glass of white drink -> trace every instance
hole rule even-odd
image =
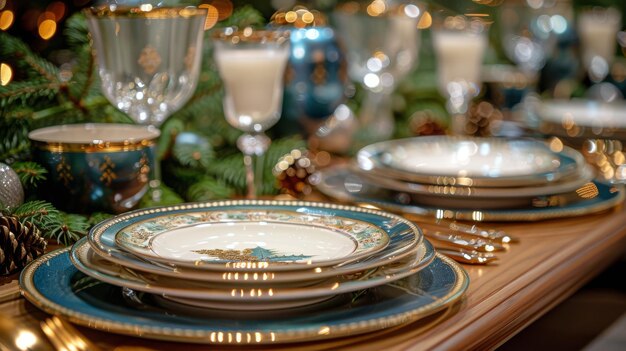
[[[257,189],[262,179],[262,161],[257,160],[263,156],[271,141],[263,132],[278,122],[282,111],[282,102],[284,81],[283,77],[290,53],[289,48],[289,32],[282,30],[255,30],[249,27],[242,30],[230,27],[216,34],[213,39],[214,47],[214,56],[224,87],[224,97],[223,104],[225,117],[229,124],[245,133],[237,140],[237,145],[244,155],[244,163],[246,167],[247,197],[254,198],[257,194]]]
[[[483,22],[459,15],[453,16],[442,15],[435,13],[436,17],[432,30],[432,40],[437,62],[438,83],[441,94],[448,99],[447,107],[452,119],[451,127],[454,134],[464,134],[465,116],[470,100],[479,94],[481,83],[481,70],[484,53],[488,47],[487,28]]]

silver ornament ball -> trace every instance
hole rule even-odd
[[[16,172],[9,166],[3,163],[0,163],[0,205],[7,207],[16,207],[22,204],[24,200],[24,192],[19,178]]]

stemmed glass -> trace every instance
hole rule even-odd
[[[432,17],[434,21],[431,30],[433,46],[437,60],[438,85],[441,94],[447,98],[447,109],[452,119],[451,128],[453,134],[467,134],[465,129],[466,123],[465,117],[470,100],[479,94],[482,82],[481,77],[481,70],[484,53],[488,45],[487,28],[483,21],[459,15],[450,15],[444,12],[440,13],[435,12]]]
[[[516,64],[527,77],[529,81],[538,81],[538,72],[542,69],[556,47],[557,37],[571,31],[570,24],[573,19],[573,10],[570,0],[551,0],[547,1],[527,0],[519,0],[517,1],[505,1],[500,7],[498,23],[500,31],[501,44],[507,57]]]
[[[213,38],[214,56],[225,91],[223,103],[225,118],[230,125],[244,132],[237,140],[237,145],[244,155],[244,162],[246,170],[247,198],[255,198],[262,182],[263,166],[262,157],[272,141],[263,132],[277,123],[281,115],[284,82],[283,78],[289,55],[289,32],[284,30],[255,30],[249,27],[242,30],[230,27],[218,32]]]
[[[578,15],[577,26],[580,39],[582,59],[583,64],[587,72],[587,75],[593,85],[588,93],[592,95],[599,93],[601,98],[606,97],[610,100],[621,94],[617,88],[609,83],[602,84],[601,82],[607,77],[610,70],[610,66],[613,61],[618,40],[617,36],[621,26],[621,14],[616,8],[608,8],[594,7],[581,11]]]
[[[353,1],[337,8],[332,15],[335,26],[342,37],[347,50],[348,74],[352,80],[360,83],[367,90],[367,95],[363,100],[360,115],[360,122],[369,129],[367,131],[372,139],[386,139],[392,135],[394,126],[391,102],[391,95],[400,79],[414,69],[418,60],[420,40],[417,25],[425,10],[414,4],[406,4],[391,6],[383,1],[377,0],[370,3],[365,10]]]
[[[197,84],[200,68],[206,10],[193,7],[156,7],[146,4],[139,7],[123,7],[112,5],[89,8],[85,11],[97,58],[103,93],[114,106],[126,113],[137,123],[159,127],[174,112],[181,108],[193,94]],[[160,167],[157,159],[150,184],[151,198],[158,202],[160,198]]]

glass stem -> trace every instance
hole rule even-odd
[[[153,178],[149,182],[149,194],[153,202],[157,203],[161,202],[162,193],[160,185],[161,185],[161,168],[160,161],[157,154],[155,156],[153,170]]]
[[[394,124],[394,118],[392,108],[391,90],[387,91],[377,92],[368,91],[367,96],[362,105],[360,115],[360,122],[366,129],[368,135],[372,141],[376,141],[389,139],[393,134],[395,125]]]
[[[264,168],[263,165],[263,157],[269,146],[272,140],[262,133],[257,133],[253,134],[244,134],[239,137],[237,141],[237,145],[244,155],[244,162],[246,173],[246,182],[247,188],[246,197],[250,199],[256,198],[262,190]]]

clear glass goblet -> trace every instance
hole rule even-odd
[[[278,122],[281,115],[284,84],[284,75],[290,53],[289,48],[289,32],[284,30],[255,30],[251,28],[240,30],[230,27],[219,32],[213,37],[214,55],[219,74],[223,82],[225,92],[223,103],[225,118],[230,125],[244,132],[237,141],[237,145],[244,155],[244,162],[246,170],[247,198],[255,198],[262,182],[263,166],[262,158],[272,141],[263,132]]]
[[[445,13],[433,13],[434,22],[431,30],[433,47],[437,58],[437,66],[438,84],[440,92],[447,100],[447,109],[451,117],[451,133],[462,135],[472,131],[466,131],[466,114],[469,102],[479,94],[482,85],[481,72],[484,53],[488,46],[487,27],[483,21],[459,15],[449,15]]]
[[[392,6],[383,1],[372,1],[365,9],[354,2],[347,3],[337,8],[332,14],[333,21],[346,47],[346,56],[348,64],[348,75],[352,80],[361,84],[366,90],[368,94],[363,100],[359,117],[361,125],[367,126],[368,135],[374,140],[388,139],[393,134],[394,122],[391,103],[391,95],[401,78],[412,71],[418,62],[420,39],[417,25],[424,12],[423,8],[415,4],[401,4]]]
[[[85,11],[96,54],[103,93],[114,106],[126,113],[137,123],[158,127],[174,112],[181,108],[190,98],[196,89],[200,68],[206,10],[193,7],[156,7],[146,4],[139,7],[125,7],[110,5],[90,8]],[[160,198],[160,167],[157,159],[150,184],[151,198],[158,202]]]

